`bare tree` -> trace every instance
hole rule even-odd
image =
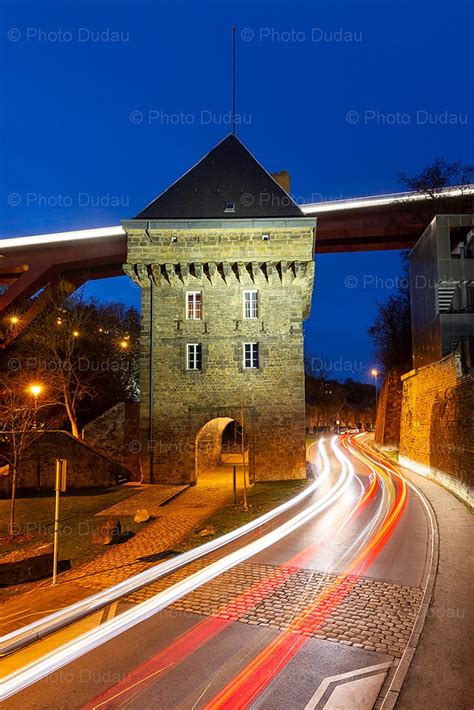
[[[377,304],[377,311],[373,325],[367,330],[375,346],[375,358],[385,372],[395,367],[410,369],[412,365],[411,314],[410,307],[410,298],[408,268],[408,252],[402,252],[402,261],[403,275],[398,290],[384,301]]]
[[[0,456],[0,466],[9,466],[11,477],[11,497],[9,527],[9,534],[13,535],[15,530],[15,508],[19,466],[25,451],[43,432],[45,424],[44,418],[40,419],[42,410],[55,403],[48,400],[39,399],[40,390],[22,376],[12,373],[0,376],[0,440],[2,444]]]
[[[474,179],[474,165],[464,165],[459,161],[448,162],[443,158],[436,158],[431,165],[427,166],[418,175],[410,176],[403,172],[399,173],[399,179],[408,189],[416,193],[424,195],[431,200],[431,211],[425,214],[418,201],[411,197],[407,197],[407,203],[411,204],[416,218],[420,217],[427,222],[432,213],[434,202],[435,214],[451,213],[453,206],[446,193],[449,188],[458,187],[460,191],[461,201],[456,202],[456,211],[473,211],[473,196],[472,183]]]

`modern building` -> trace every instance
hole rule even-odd
[[[457,215],[437,215],[430,223],[410,253],[410,286],[413,356],[413,366],[417,368],[437,361],[449,353],[458,349],[469,368],[474,366],[474,214],[461,214]]]
[[[174,483],[194,482],[199,474],[203,440],[211,462],[220,448],[223,431],[232,421],[244,429],[248,445],[250,480],[293,479],[306,477],[304,369],[302,321],[309,316],[314,272],[315,217],[306,217],[289,195],[234,135],[228,135],[195,166],[131,220],[122,222],[127,236],[127,262],[123,269],[141,288],[142,302],[140,435],[144,481]]]

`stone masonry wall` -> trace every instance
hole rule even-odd
[[[406,374],[402,377],[403,387],[402,412],[400,432],[400,455],[406,456],[426,466],[430,465],[430,449],[433,409],[436,402],[444,398],[447,390],[456,385],[458,377],[458,360],[453,356],[449,356],[438,362],[424,367]]]
[[[378,401],[375,437],[376,442],[384,446],[398,448],[400,440],[401,408],[402,408],[402,394],[403,388],[401,379],[402,371],[395,369],[389,371],[386,376],[382,386]]]
[[[402,377],[403,387],[402,410],[400,432],[400,463],[406,463],[419,472],[439,482],[472,504],[474,445],[474,425],[472,416],[474,401],[474,385],[472,377],[463,377],[459,358],[455,355],[449,355],[438,362],[408,373]]]
[[[26,449],[19,466],[18,489],[55,489],[55,458],[63,458],[67,460],[67,489],[73,489],[91,487],[98,487],[115,485],[119,480],[126,480],[128,474],[123,467],[115,463],[66,432],[45,432]],[[4,493],[9,490],[10,477],[1,477],[0,482],[0,490]]]
[[[309,313],[314,270],[313,251],[313,228],[303,220],[284,221],[281,227],[266,225],[236,230],[227,224],[217,229],[163,228],[148,224],[148,234],[135,224],[125,223],[128,239],[128,262],[124,270],[142,287],[141,390],[140,436],[146,481],[152,479],[147,463],[149,448],[153,450],[153,482],[183,483],[195,481],[196,437],[201,428],[212,419],[224,416],[241,423],[242,407],[244,418],[243,426],[249,441],[249,473],[257,480],[305,478],[305,416],[302,321]],[[201,290],[203,306],[202,320],[186,320],[185,295],[187,290]],[[203,371],[187,371],[185,365],[186,343],[202,342]],[[258,290],[259,312],[257,320],[243,320],[242,297],[244,289]],[[244,369],[242,353],[244,342],[259,342],[260,366],[257,370]],[[153,405],[152,426],[149,417],[151,401]],[[262,240],[262,233],[270,235],[268,240]]]
[[[199,472],[222,464],[222,434],[226,426],[231,420],[227,418],[220,418],[218,419],[213,419],[204,426],[199,432],[196,439],[196,476]]]
[[[457,492],[473,504],[474,472],[474,377],[470,376],[462,379],[454,386],[446,390],[444,397],[436,400],[433,409],[431,436],[431,455],[430,466],[434,471],[447,473],[456,483]]]
[[[138,480],[140,475],[140,464],[138,454],[139,402],[120,402],[84,427],[84,441],[101,453],[120,464],[131,472],[134,478]]]

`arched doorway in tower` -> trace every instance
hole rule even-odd
[[[242,428],[236,420],[229,417],[217,417],[205,423],[198,432],[196,437],[195,458],[195,475],[197,484],[208,484],[213,480],[229,486],[233,486],[233,470],[235,465],[238,482],[238,487],[241,488],[242,482],[243,467],[245,462],[247,482],[249,478],[249,438],[244,432],[244,457],[242,450]]]

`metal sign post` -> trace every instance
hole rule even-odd
[[[53,560],[53,574],[52,585],[56,584],[57,574],[58,553],[59,533],[59,493],[66,491],[66,479],[67,461],[64,459],[56,459],[55,497],[54,531]]]
[[[244,407],[242,401],[241,410],[241,452],[242,456],[243,476],[243,499],[244,509],[246,513],[248,509],[247,494],[246,472],[245,457],[245,440],[244,417]]]

